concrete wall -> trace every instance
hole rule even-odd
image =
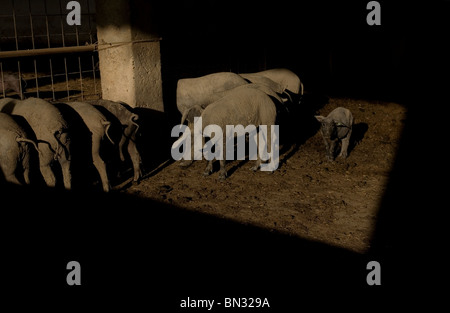
[[[143,107],[163,112],[162,86],[159,36],[156,27],[151,21],[153,11],[151,2],[140,0],[120,0],[114,1],[96,0],[97,22],[97,35],[100,46],[99,53],[103,98],[116,101],[123,101],[134,107]],[[124,43],[112,47],[105,45],[110,43]]]

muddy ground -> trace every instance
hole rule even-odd
[[[341,247],[363,254],[370,246],[378,211],[394,161],[405,118],[405,108],[396,103],[343,98],[331,98],[316,112],[325,116],[336,107],[342,106],[352,110],[355,121],[352,141],[348,158],[330,162],[326,160],[324,144],[317,124],[311,123],[312,130],[301,130],[309,133],[303,142],[286,143],[280,148],[280,167],[272,174],[250,171],[253,161],[231,161],[227,163],[228,177],[224,182],[218,181],[217,164],[215,168],[216,172],[205,178],[202,174],[207,161],[197,161],[188,168],[181,168],[177,163],[173,162],[145,178],[139,184],[128,187],[123,192],[172,204],[191,210],[292,235]],[[283,128],[280,129],[280,137],[283,142]]]

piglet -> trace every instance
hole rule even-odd
[[[0,75],[0,95],[3,95],[3,91],[5,94],[11,91],[13,91],[17,93],[20,97],[21,100],[25,99],[24,92],[25,94],[26,85],[26,81],[22,78],[19,79],[19,76],[16,74],[8,73],[4,73],[2,78]]]
[[[321,123],[321,131],[324,141],[328,160],[332,161],[334,160],[336,145],[340,140],[341,143],[341,150],[338,157],[346,158],[348,154],[348,148],[351,135],[352,131],[353,119],[352,113],[347,109],[342,107],[339,107],[334,110],[326,117],[318,115],[314,117]]]

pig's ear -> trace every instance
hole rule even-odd
[[[324,123],[325,117],[324,116],[316,115],[315,117],[318,121],[322,123],[323,121]]]

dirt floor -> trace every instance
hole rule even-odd
[[[272,173],[250,171],[253,161],[231,161],[226,164],[229,176],[224,182],[219,182],[217,172],[207,177],[201,176],[207,161],[197,161],[188,168],[182,168],[175,162],[155,174],[142,180],[140,184],[131,186],[123,191],[141,197],[149,198],[176,205],[191,210],[225,218],[244,224],[249,224],[345,248],[362,254],[369,248],[378,210],[395,157],[404,122],[406,110],[401,105],[394,103],[378,102],[341,98],[330,98],[327,104],[317,112],[325,116],[335,108],[341,106],[350,109],[354,116],[354,139],[348,159],[338,159],[334,162],[327,161],[321,133],[317,131],[302,144],[281,149],[279,169]],[[280,130],[280,139],[283,134]]]
[[[36,86],[35,77],[35,73],[23,73],[22,76],[27,82],[26,93],[25,92],[26,97],[38,97],[52,102],[54,96],[56,100],[63,101],[78,101],[99,99],[101,96],[101,81],[97,74],[96,80],[92,76],[88,77],[84,77],[81,81],[79,77],[75,78],[69,78],[66,83],[65,76],[60,75],[54,79],[53,90],[50,80],[50,76],[45,73],[38,73],[39,81],[38,89]],[[7,96],[16,96],[17,97],[15,92],[10,92]],[[36,93],[39,88],[39,94]]]
[[[320,131],[313,117],[315,112],[309,112],[316,128],[297,145],[286,144],[281,147],[279,168],[272,174],[250,171],[253,161],[231,161],[226,164],[229,176],[224,182],[219,181],[217,171],[208,177],[202,175],[207,161],[197,161],[187,168],[181,168],[177,162],[166,161],[156,173],[144,173],[144,179],[137,185],[128,185],[120,191],[126,193],[171,204],[191,210],[300,237],[344,248],[361,253],[367,252],[370,245],[379,207],[394,161],[405,118],[406,109],[397,103],[341,98],[330,98],[317,110],[312,110],[324,116],[340,105],[350,109],[354,117],[353,139],[348,159],[338,159],[333,162],[326,161],[325,149]],[[96,80],[96,89],[91,78],[83,80],[85,98],[98,97],[96,93],[101,90],[100,79]],[[69,85],[72,100],[81,100],[80,84],[79,80],[70,80]],[[60,82],[54,86],[61,97],[67,97],[67,86],[65,82]],[[51,86],[42,86],[41,93],[51,100]],[[281,142],[284,135],[281,128],[280,133]],[[144,164],[145,170],[150,168]]]

